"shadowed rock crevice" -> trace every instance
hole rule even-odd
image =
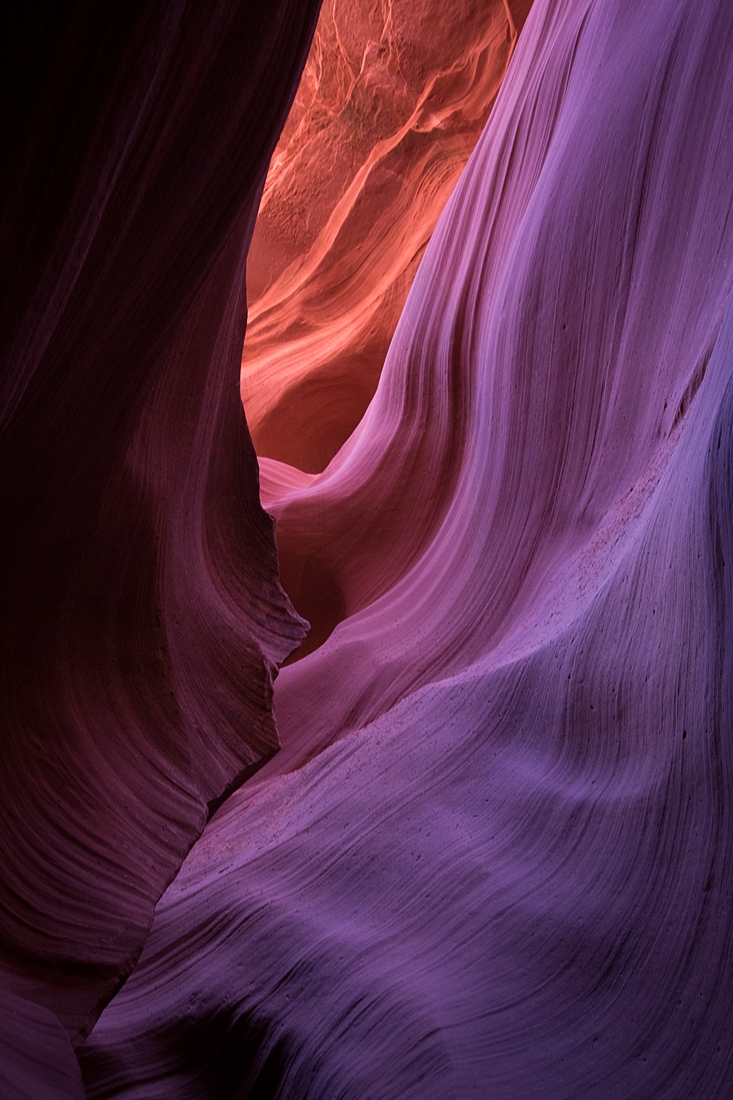
[[[63,5],[39,2],[4,9],[0,82],[5,147],[0,252],[9,290],[0,303],[0,458],[1,562],[0,700],[3,747],[0,846],[0,978],[28,1014],[27,1048],[1,1035],[3,1062],[39,1068],[31,1095],[54,1095],[43,1045],[49,1019],[58,1018],[75,1043],[84,1040],[101,1009],[137,961],[157,901],[204,826],[207,808],[236,776],[278,747],[270,701],[277,668],[305,631],[278,582],[272,522],[259,505],[256,461],[239,401],[238,376],[246,319],[245,260],[268,163],[293,98],[314,28],[318,4],[285,0],[267,9],[221,0],[199,5],[182,2],[93,4],[76,0]]]

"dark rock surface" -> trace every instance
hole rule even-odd
[[[0,302],[0,516],[0,697],[3,763],[0,772],[0,971],[7,990],[54,1012],[77,1043],[137,960],[159,898],[205,823],[209,806],[242,772],[278,747],[271,706],[273,674],[304,631],[278,584],[272,523],[259,506],[256,463],[237,390],[246,314],[244,266],[267,164],[294,95],[317,15],[317,2],[285,0],[266,6],[230,0],[96,3],[92,2],[10,4],[2,14],[2,204],[0,242],[4,287]]]

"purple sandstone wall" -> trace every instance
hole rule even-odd
[[[733,9],[728,0],[535,0],[486,129],[433,234],[390,347],[376,394],[359,428],[319,476],[262,459],[263,501],[276,520],[284,586],[326,642],[282,671],[273,691],[282,750],[217,810],[159,903],[139,962],[79,1052],[87,1098],[140,1100],[727,1100],[733,1097],[732,699],[733,681]],[[226,80],[230,27],[259,9],[222,3],[182,15],[187,48],[150,95],[131,173],[98,254],[91,245],[53,331],[89,356],[66,354],[70,391],[30,382],[6,437],[18,464],[1,466],[15,490],[11,594],[17,640],[4,664],[12,710],[3,863],[10,913],[7,958],[21,957],[23,913],[34,913],[26,975],[47,975],[36,999],[63,1016],[73,950],[90,952],[84,915],[121,973],[143,936],[143,918],[201,825],[207,801],[274,742],[264,686],[301,633],[276,585],[269,526],[255,506],[253,460],[243,436],[225,381],[242,334],[242,262],[259,182],[305,48],[314,13],[286,3],[250,37],[252,64]],[[226,143],[236,125],[267,128],[257,172]],[[143,325],[101,293],[111,275],[142,308]],[[64,934],[69,945],[55,985],[39,947]],[[94,865],[90,835],[124,868],[111,890],[113,859]],[[162,610],[166,648],[141,627]],[[202,108],[209,79],[221,93],[220,114]],[[80,798],[106,781],[106,801]],[[172,682],[176,722],[162,705]],[[84,991],[110,992],[98,974]]]
[[[377,394],[360,428],[322,476],[307,478],[263,460],[286,576],[313,577],[312,607],[324,575],[346,611],[325,645],[280,673],[274,701],[284,748],[212,821],[161,903],[138,970],[102,1018],[82,1056],[90,1097],[240,1097],[523,1100],[723,1100],[733,1095],[731,1064],[731,660],[731,405],[733,401],[733,8],[727,3],[662,0],[644,7],[621,0],[536,0],[489,123],[427,250],[389,352]]]

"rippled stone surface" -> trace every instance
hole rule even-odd
[[[245,320],[244,264],[266,168],[304,65],[318,9],[314,3],[284,0],[268,7],[218,0],[196,5],[178,2],[12,5],[3,22],[1,70],[3,149],[0,249],[7,291],[0,300],[2,371],[0,398],[0,697],[2,740],[0,779],[0,984],[7,1027],[0,1025],[3,1097],[22,1085],[35,1100],[56,1097],[74,1060],[68,1040],[82,1041],[102,1007],[133,967],[149,929],[154,907],[224,791],[278,746],[271,708],[273,676],[304,631],[278,584],[272,523],[259,506],[256,463],[239,400],[238,379]]]
[[[161,902],[139,967],[102,1017],[83,1054],[90,1097],[241,1097],[523,1100],[729,1100],[731,1093],[731,793],[733,482],[733,9],[721,0],[662,0],[642,7],[622,0],[536,0],[486,129],[438,224],[409,294],[370,410],[327,470],[318,476],[263,458],[263,498],[276,519],[285,586],[327,640],[277,679],[275,704],[284,749],[219,810]]]

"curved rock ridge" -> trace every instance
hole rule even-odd
[[[381,0],[377,3],[332,0],[323,7],[301,85],[269,172],[248,259],[249,323],[242,364],[242,396],[257,452],[313,473],[322,470],[357,424],[374,392],[385,355],[418,263],[437,220],[485,124],[529,4],[528,0],[452,0]]]
[[[583,66],[589,42],[576,6],[529,17],[521,63],[512,66],[488,126],[433,236],[388,353],[380,386],[363,421],[325,472],[298,489],[279,490],[281,469],[261,459],[265,505],[276,518],[282,580],[295,605],[314,628],[301,654],[345,619],[336,637],[301,669],[291,668],[279,684],[279,711],[287,725],[291,697],[302,721],[355,728],[446,664],[492,647],[545,591],[548,572],[589,540],[611,506],[640,482],[662,452],[698,380],[727,296],[728,223],[708,209],[724,204],[726,101],[710,79],[697,81],[693,96],[677,60],[677,83],[652,59],[665,47],[674,61],[680,49],[649,15],[636,17],[652,40],[633,44],[635,30],[620,22],[617,69],[609,75],[594,56]],[[481,627],[460,613],[469,590],[481,608]],[[685,185],[670,165],[681,156],[694,159]],[[614,78],[624,90],[616,102],[603,90]],[[385,693],[372,689],[375,674],[389,682]],[[313,688],[318,708],[302,700]]]
[[[0,250],[11,284],[0,303],[3,366],[0,443],[2,768],[0,772],[0,970],[9,992],[50,1010],[26,1009],[31,1023],[55,1013],[76,1043],[137,960],[157,902],[224,790],[278,746],[270,704],[275,669],[304,633],[278,583],[271,521],[259,507],[256,461],[238,398],[238,373],[246,319],[243,266],[268,162],[299,80],[318,12],[315,1],[282,0],[266,9],[233,1],[93,4],[76,2],[15,5],[3,16],[2,117],[4,149]]]
[[[481,142],[438,224],[411,291],[374,400],[359,428],[322,476],[312,477],[263,461],[287,570],[320,573],[340,593],[346,616],[321,648],[283,671],[275,691],[285,749],[215,815],[160,904],[139,965],[82,1050],[88,1096],[178,1100],[245,1097],[506,1100],[731,1100],[732,872],[733,546],[733,9],[723,0],[665,0],[641,7],[622,0],[536,0]]]

